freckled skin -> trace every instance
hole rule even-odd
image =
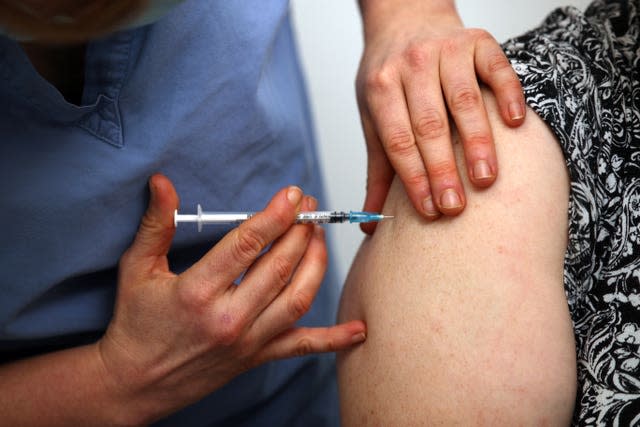
[[[494,130],[501,168],[499,180],[489,189],[469,191],[467,208],[458,218],[443,218],[432,223],[416,216],[399,182],[394,182],[384,208],[385,214],[395,215],[395,220],[379,224],[375,234],[364,241],[345,284],[338,320],[362,319],[367,323],[368,337],[363,345],[338,355],[338,368],[343,425],[347,427],[399,425],[562,426],[570,423],[575,396],[576,378],[573,333],[562,282],[563,262],[567,239],[568,180],[562,155],[553,136],[531,111],[521,130],[497,126]],[[497,121],[495,106],[489,98],[492,123]]]

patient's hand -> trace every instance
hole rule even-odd
[[[488,85],[497,98],[502,122],[510,126],[518,126],[524,121],[525,103],[520,81],[497,41],[485,30],[465,28],[452,0],[360,0],[362,14],[365,45],[356,81],[357,98],[368,152],[367,194],[363,210],[381,210],[393,177],[397,174],[417,212],[429,219],[435,219],[441,214],[454,216],[462,212],[466,204],[465,189],[474,188],[462,183],[459,172],[466,171],[474,187],[490,187],[499,174],[493,137],[479,87],[479,80]],[[456,163],[447,116],[451,118],[458,128],[465,161]],[[361,226],[368,233],[372,233],[375,223]]]
[[[576,387],[575,344],[563,286],[563,258],[567,242],[568,179],[560,147],[544,123],[530,110],[522,127],[515,130],[502,125],[492,98],[485,93],[502,173],[492,188],[480,191],[467,186],[469,208],[458,217],[429,223],[417,215],[398,180],[394,182],[384,208],[385,214],[395,215],[395,220],[381,223],[373,237],[365,239],[345,285],[339,320],[362,319],[368,324],[368,339],[364,345],[340,355],[338,365],[343,423],[346,427],[372,425],[440,425],[463,424],[494,425],[568,425],[571,419]]]

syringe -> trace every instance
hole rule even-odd
[[[298,213],[296,223],[345,223],[343,222],[355,223],[378,222],[384,219],[390,219],[394,217],[377,213],[354,211],[347,212],[341,211],[310,211]],[[201,205],[197,204],[197,214],[179,214],[176,209],[174,213],[174,223],[177,228],[178,223],[197,223],[198,231],[201,231],[203,224],[230,224],[243,222],[251,218],[256,213],[250,212],[206,212],[202,210]]]

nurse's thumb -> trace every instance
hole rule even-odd
[[[142,219],[134,241],[121,260],[121,268],[134,267],[138,272],[140,268],[147,271],[158,266],[158,257],[163,257],[167,255],[175,232],[174,219],[174,213],[178,206],[178,196],[172,183],[168,178],[160,174],[156,174],[151,177],[149,181],[150,199],[148,207]],[[135,265],[126,265],[131,263]]]

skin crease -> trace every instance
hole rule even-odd
[[[459,215],[466,205],[465,188],[484,188],[492,185],[498,175],[498,165],[493,144],[493,137],[479,88],[479,80],[485,83],[497,96],[501,120],[509,127],[522,125],[525,115],[525,104],[520,82],[496,40],[484,30],[464,28],[453,0],[426,1],[422,0],[359,0],[363,21],[365,46],[356,81],[356,91],[368,155],[367,194],[363,210],[376,211],[381,210],[394,174],[399,177],[416,211],[432,221],[441,215]],[[451,145],[451,129],[448,122],[449,112],[459,131],[466,161],[457,165]],[[466,171],[472,185],[463,186],[458,171]],[[368,233],[373,233],[376,224],[363,224],[362,229]]]
[[[398,179],[394,182],[383,213],[397,216],[394,220],[381,223],[373,237],[364,240],[345,285],[339,316],[340,321],[358,318],[367,322],[368,340],[361,347],[339,354],[338,367],[343,426],[393,425],[561,426],[570,424],[576,389],[575,344],[563,286],[563,259],[567,241],[568,178],[559,146],[545,124],[530,110],[522,128],[510,129],[500,124],[493,98],[485,93],[502,168],[501,178],[489,190],[469,192],[470,208],[457,218],[428,223],[415,215]]]

